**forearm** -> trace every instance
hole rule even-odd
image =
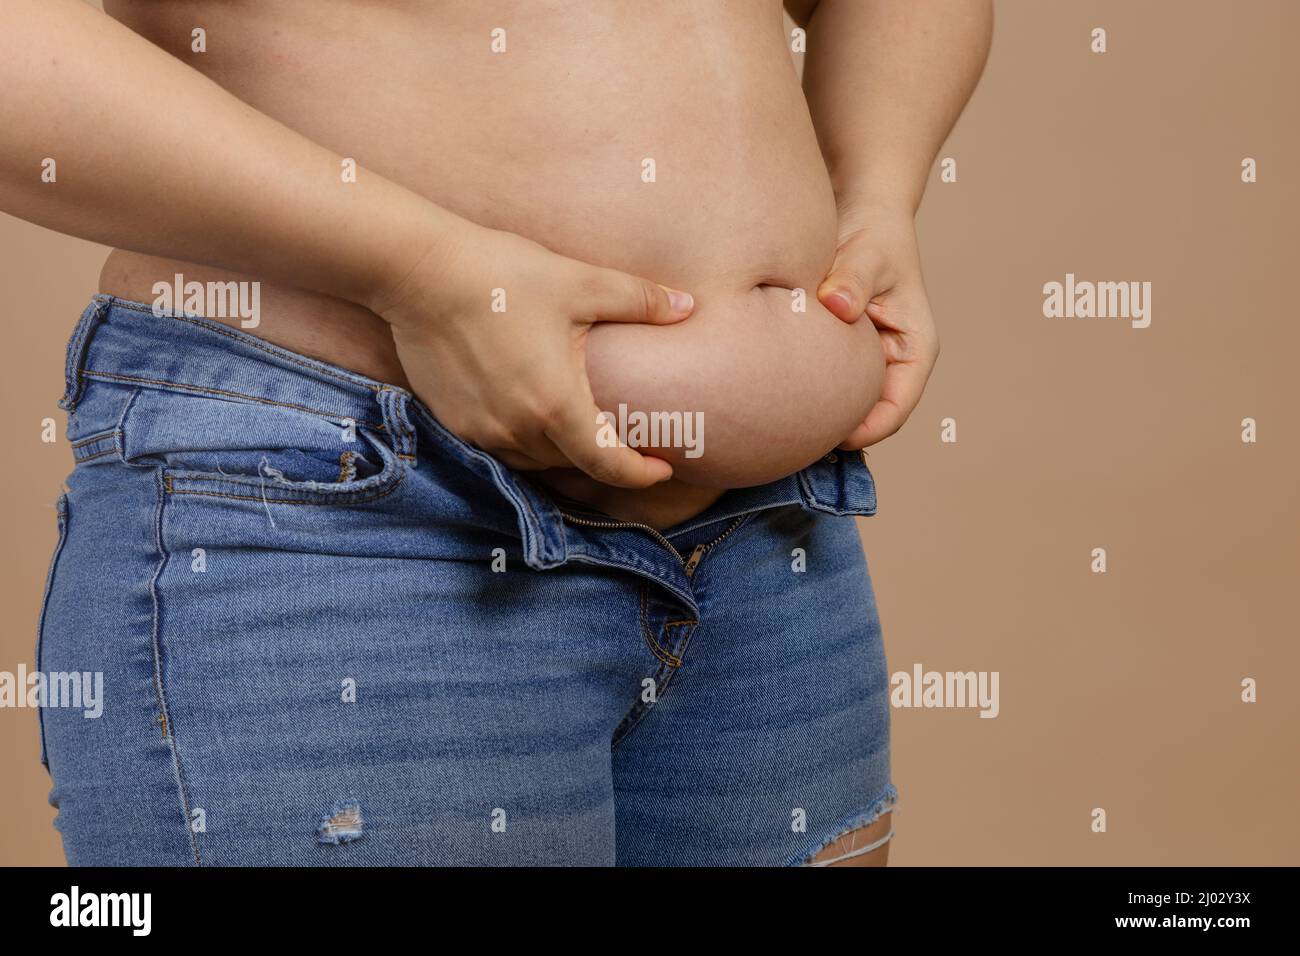
[[[0,209],[58,231],[125,249],[216,266],[368,304],[399,283],[419,255],[468,224],[404,188],[362,169],[354,182],[343,182],[342,158],[253,109],[177,59],[78,0],[11,0],[4,8],[6,27],[0,36],[0,127],[6,131],[0,158]],[[56,161],[54,182],[42,180],[45,159]]]
[[[807,23],[808,41],[804,73],[805,93],[841,211],[888,206],[912,216],[919,206],[932,162],[977,83],[989,50],[992,24],[992,0],[820,0]]]

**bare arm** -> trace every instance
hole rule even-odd
[[[359,302],[390,322],[400,360],[415,392],[453,432],[518,468],[577,465],[598,481],[639,488],[670,477],[671,466],[625,447],[603,446],[585,364],[586,332],[595,321],[666,323],[681,320],[694,308],[690,295],[676,296],[647,280],[567,259],[519,237],[474,225],[375,173],[358,170],[356,183],[342,181],[342,158],[259,112],[123,26],[76,0],[5,0],[0,41],[0,208],[40,225],[124,249],[215,266]],[[500,285],[520,307],[504,318],[490,312],[491,290]],[[47,158],[56,162],[56,181],[42,181],[42,165]]]
[[[841,210],[858,205],[873,207],[900,207],[914,214],[920,202],[932,162],[974,89],[990,49],[992,18],[992,0],[822,0],[807,14],[808,52],[804,75],[805,92]]]
[[[992,0],[788,0],[789,13],[809,31],[804,76],[805,93],[836,196],[839,218],[838,250],[831,270],[818,289],[819,302],[843,321],[855,322],[865,313],[878,329],[887,362],[880,401],[840,447],[863,448],[895,433],[917,406],[939,353],[938,338],[921,274],[914,220],[935,157],[977,83],[991,44]]]
[[[182,259],[251,274],[364,303],[396,284],[430,244],[466,223],[381,176],[360,169],[356,183],[342,183],[340,157],[253,109],[190,67],[79,0],[7,0],[0,40],[0,125],[7,132],[0,156],[0,209],[58,231],[137,252]],[[55,160],[57,181],[42,182],[42,162]]]

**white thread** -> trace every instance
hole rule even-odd
[[[808,865],[814,867],[823,867],[866,854],[882,846],[894,836],[895,832],[892,828],[885,836],[868,845],[831,859],[809,863]],[[856,831],[853,839],[856,840]]]
[[[261,492],[262,502],[272,528],[276,529],[276,525],[267,500],[265,488],[266,475],[270,475],[274,479],[282,482],[285,480],[282,472],[270,466],[267,459],[264,455],[259,462],[259,475],[261,479]]]

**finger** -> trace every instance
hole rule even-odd
[[[910,415],[911,407],[901,406],[892,401],[881,399],[869,413],[862,427],[864,433],[860,447],[864,448],[879,442],[899,431]]]
[[[535,439],[520,447],[517,453],[535,461],[537,469],[564,468],[574,468],[573,464],[567,456],[544,434],[538,434]]]
[[[547,435],[539,431],[531,434],[511,433],[509,439],[500,443],[501,451],[491,451],[495,456],[518,470],[534,471],[555,468],[574,468],[573,464],[565,453],[561,451]],[[511,461],[519,461],[519,465],[512,464]]]
[[[820,302],[838,318],[850,324],[855,322],[866,312],[869,301],[881,291],[878,287],[878,280],[872,263],[867,260],[865,254],[857,252],[855,244],[851,242],[838,249],[831,270],[819,286],[817,295]]]
[[[897,362],[886,366],[881,397],[869,412],[866,418],[839,447],[847,450],[863,448],[889,437],[900,429],[919,402],[928,378],[928,369],[916,363]]]
[[[838,450],[857,451],[867,447],[870,433],[867,429],[865,420],[855,427],[854,431],[837,446]]]
[[[572,467],[566,456],[543,434],[522,429],[512,429],[500,423],[479,423],[478,434],[466,438],[467,432],[455,432],[483,451],[515,470],[534,471],[554,467]]]
[[[688,293],[669,288],[641,278],[610,270],[602,270],[604,274],[600,286],[589,305],[593,306],[598,321],[605,321],[652,324],[671,324],[686,318],[694,310],[694,298]]]
[[[908,418],[908,413],[893,403],[882,399],[872,408],[864,422],[855,428],[854,432],[837,447],[843,450],[861,450],[879,442],[899,431]]]
[[[575,466],[597,481],[617,487],[637,489],[648,487],[672,477],[672,467],[667,461],[643,455],[631,448],[621,445],[611,446],[612,430],[599,424],[603,415],[592,400],[574,402],[545,434]]]
[[[865,315],[880,332],[883,340],[887,332],[898,332],[908,336],[907,326],[908,320],[924,324],[918,317],[915,311],[900,307],[902,303],[897,297],[889,305],[884,301],[885,295],[881,294],[867,304]],[[918,335],[898,344],[905,344],[909,348],[923,347]],[[889,296],[893,296],[892,291]]]
[[[551,466],[527,454],[513,451],[501,451],[493,453],[495,458],[513,470],[520,471],[535,471],[544,470]]]

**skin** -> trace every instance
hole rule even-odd
[[[868,853],[848,857],[857,848],[869,845],[886,836],[892,828],[892,812],[883,815],[872,823],[843,835],[813,856],[809,862],[816,863],[825,861],[827,867],[887,867],[890,846],[889,842]]]
[[[586,463],[590,479],[573,470],[542,476],[559,490],[618,515],[665,527],[703,510],[725,488],[760,484],[796,471],[831,450],[875,404],[884,363],[878,335],[837,320],[812,294],[834,258],[836,204],[803,97],[793,74],[777,3],[682,7],[698,25],[684,38],[673,10],[649,19],[638,4],[588,5],[569,18],[533,3],[443,6],[434,38],[414,28],[397,31],[384,76],[358,72],[373,56],[345,35],[277,10],[275,22],[296,21],[277,43],[271,24],[238,9],[109,2],[111,12],[260,109],[357,158],[471,222],[538,241],[551,251],[691,291],[696,305],[690,320],[668,328],[615,322],[569,325],[573,284],[524,287],[518,278],[535,249],[494,236],[472,236],[418,266],[394,305],[376,307],[392,325],[400,359],[375,370],[388,381],[402,374],[450,429],[520,469],[569,464],[574,449],[549,432],[557,418],[564,433],[595,435],[594,408],[697,412],[706,423],[704,455],[689,459],[676,447],[653,450],[673,467],[674,483],[649,495],[616,493],[617,476],[598,460]],[[140,263],[120,254],[108,262],[100,284],[124,296],[147,296],[157,278],[193,271],[187,263]],[[321,323],[321,302],[280,302],[258,333],[272,339]],[[394,87],[421,91],[419,102],[438,113],[438,122],[396,124],[373,103],[392,103]],[[602,97],[573,94],[561,113],[539,106],[562,76],[576,90],[600,89],[614,75],[617,87]],[[355,324],[338,341],[315,344],[314,354],[345,365],[355,362]],[[192,21],[238,51],[193,54],[187,46]],[[505,55],[493,55],[484,39],[497,22],[507,22],[517,42]],[[701,100],[698,81],[669,81],[710,61],[712,95]],[[642,182],[640,161],[649,154],[663,167],[656,183]],[[491,312],[492,289],[507,291],[508,313]],[[584,369],[595,401],[569,402],[565,392],[585,392]],[[564,390],[541,378],[569,365]],[[364,111],[339,109],[345,88]],[[535,271],[552,279],[565,269],[558,263]],[[794,311],[794,288],[805,290],[802,313]],[[580,305],[591,308],[597,299],[580,289]],[[376,354],[381,327],[364,349]],[[617,319],[616,308],[589,317]],[[403,96],[391,108],[412,109]],[[555,322],[538,323],[539,308]]]
[[[107,18],[77,0],[11,0],[0,44],[0,208],[41,225],[115,247],[102,272],[100,290],[149,303],[154,281],[256,279],[262,283],[262,322],[254,335],[413,390],[459,436],[614,516],[665,528],[703,510],[727,488],[762,483],[801,468],[835,447],[860,448],[897,431],[919,399],[939,349],[919,266],[913,220],[932,161],[973,88],[989,49],[990,0],[792,0],[788,10],[809,36],[803,92],[796,81],[777,0],[637,3],[430,2],[106,0]],[[630,408],[704,413],[705,455],[689,460],[677,449],[605,448],[596,439],[599,410]],[[490,52],[490,30],[507,27],[507,53]],[[58,160],[58,183],[40,181],[43,158]],[[190,30],[207,30],[208,52],[191,52]],[[356,183],[339,177],[344,156],[358,162]],[[492,311],[493,289],[507,290],[507,312]],[[656,160],[655,182],[641,179],[644,158]],[[793,290],[807,290],[805,312],[792,309]]]

